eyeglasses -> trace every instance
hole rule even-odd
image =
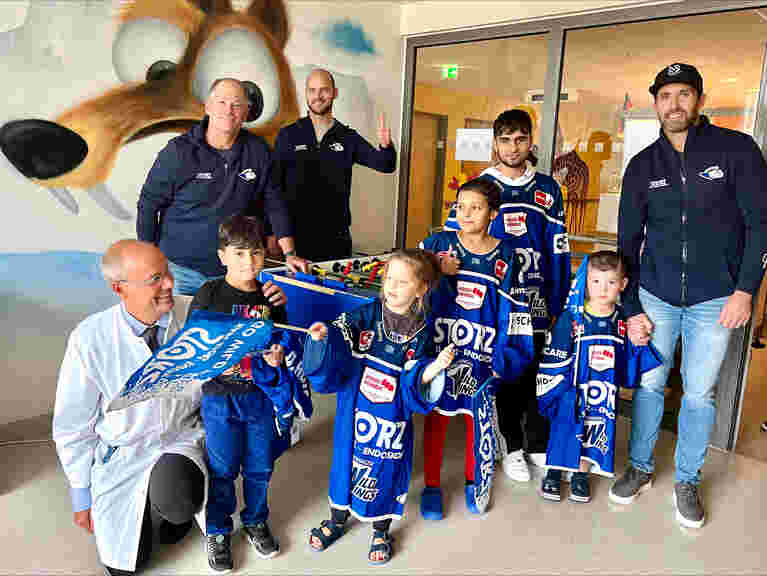
[[[162,282],[166,277],[172,277],[172,276],[169,270],[164,273],[156,273],[147,279],[142,281],[133,281],[125,279],[117,280],[117,283],[122,283],[131,284],[150,287],[152,286],[156,286]]]

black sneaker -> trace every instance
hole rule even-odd
[[[631,504],[637,495],[651,488],[652,484],[652,474],[646,473],[631,466],[629,466],[623,476],[614,482],[609,491],[609,499],[614,502],[621,504]]]
[[[570,483],[570,489],[569,500],[577,502],[587,503],[591,501],[590,487],[587,473],[583,472],[573,472]]]
[[[272,534],[267,523],[261,523],[254,525],[247,525],[243,526],[243,530],[248,542],[252,545],[256,552],[260,557],[265,559],[273,557],[279,553],[279,546]]]
[[[206,539],[209,566],[215,571],[220,572],[232,570],[233,566],[233,562],[231,552],[231,536],[228,534],[221,534],[217,535],[208,535]]]
[[[698,486],[690,483],[682,482],[674,484],[674,503],[676,510],[676,519],[682,525],[689,528],[699,528],[703,526],[704,522],[704,509],[699,497],[698,490]]]
[[[554,501],[561,501],[561,470],[549,469],[543,479],[542,483],[541,494],[544,499]]]

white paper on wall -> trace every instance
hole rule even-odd
[[[456,129],[456,160],[478,161],[487,162],[491,161],[492,155],[492,146],[493,132],[491,128],[485,129]]]

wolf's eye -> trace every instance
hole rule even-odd
[[[275,117],[279,110],[280,96],[280,82],[278,70],[271,51],[261,35],[245,29],[236,28],[224,31],[208,42],[201,51],[196,64],[193,82],[193,93],[202,103],[207,99],[209,87],[216,79],[229,77],[237,79],[244,83],[247,92],[250,108],[246,126],[253,127],[268,123]]]
[[[131,21],[124,24],[117,33],[112,50],[113,66],[121,82],[139,82],[158,79],[173,71],[184,53],[189,38],[183,30],[164,20],[147,18]]]

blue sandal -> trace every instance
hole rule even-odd
[[[318,552],[323,551],[340,538],[344,533],[344,526],[337,524],[331,520],[323,520],[321,523],[319,528],[312,528],[309,535],[315,537],[321,542],[321,547],[318,548],[312,545],[311,536],[309,540],[309,544],[312,550]],[[330,533],[329,535],[324,533],[323,528],[326,528]]]
[[[432,487],[426,486],[421,494],[420,509],[422,515],[424,519],[437,521],[444,518],[442,500],[442,492],[440,487]]]
[[[373,534],[368,555],[368,562],[372,565],[382,565],[388,563],[391,559],[393,555],[393,549],[392,544],[394,539],[388,531],[373,530]],[[374,553],[383,553],[383,558],[379,560],[372,560]],[[377,540],[381,540],[381,542],[376,543]]]

